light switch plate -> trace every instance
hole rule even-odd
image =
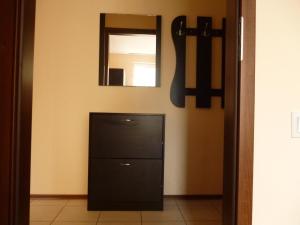
[[[292,138],[300,138],[300,112],[292,112]]]

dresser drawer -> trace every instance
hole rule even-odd
[[[129,203],[132,204],[142,202],[152,204],[162,202],[163,180],[162,174],[163,168],[163,160],[139,159],[134,160],[128,159],[98,159],[90,158],[89,173],[88,203],[90,209],[97,209],[97,206],[114,205],[125,203]]]
[[[153,115],[119,114],[108,114],[90,113],[90,157],[109,158],[162,158],[163,150],[163,139],[164,115]]]

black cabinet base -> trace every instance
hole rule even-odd
[[[94,204],[91,202],[89,202],[88,206],[88,210],[91,211],[162,211],[163,209],[163,203],[161,202],[152,202],[128,203],[130,202],[122,203],[115,203],[109,202],[105,203],[105,202],[100,203],[98,202]]]
[[[88,210],[95,211],[158,211],[163,210],[164,152],[164,126],[165,116],[160,114],[130,114],[108,113],[90,113],[89,148],[89,164],[88,187]]]

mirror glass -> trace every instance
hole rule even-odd
[[[99,85],[109,86],[156,87],[160,85],[160,44],[161,20],[160,16],[146,16],[136,15],[114,14],[100,14],[100,64]]]

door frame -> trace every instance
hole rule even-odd
[[[29,217],[30,177],[31,133],[33,61],[35,11],[35,0],[5,0],[0,2],[0,12],[3,19],[0,23],[0,30],[1,34],[0,41],[0,132],[0,197],[1,201],[0,220],[0,225],[28,225]],[[254,104],[255,60],[255,6],[256,0],[227,0],[227,38],[226,65],[225,130],[224,185],[224,210],[223,225],[252,225],[252,217],[253,153],[254,131]],[[244,60],[239,62],[240,36],[240,15],[244,16]]]
[[[256,22],[256,0],[227,0],[227,7],[226,62],[225,101],[225,116],[224,165],[224,182],[223,187],[224,193],[223,214],[223,225],[252,225],[252,217],[253,177],[254,135],[254,115],[255,93],[255,66]]]
[[[1,17],[0,24],[0,119],[0,197],[1,201],[0,206],[0,225],[28,225],[29,218],[30,182],[31,138],[32,98],[33,64],[34,40],[35,12],[35,0],[5,0],[0,2],[0,13]]]

